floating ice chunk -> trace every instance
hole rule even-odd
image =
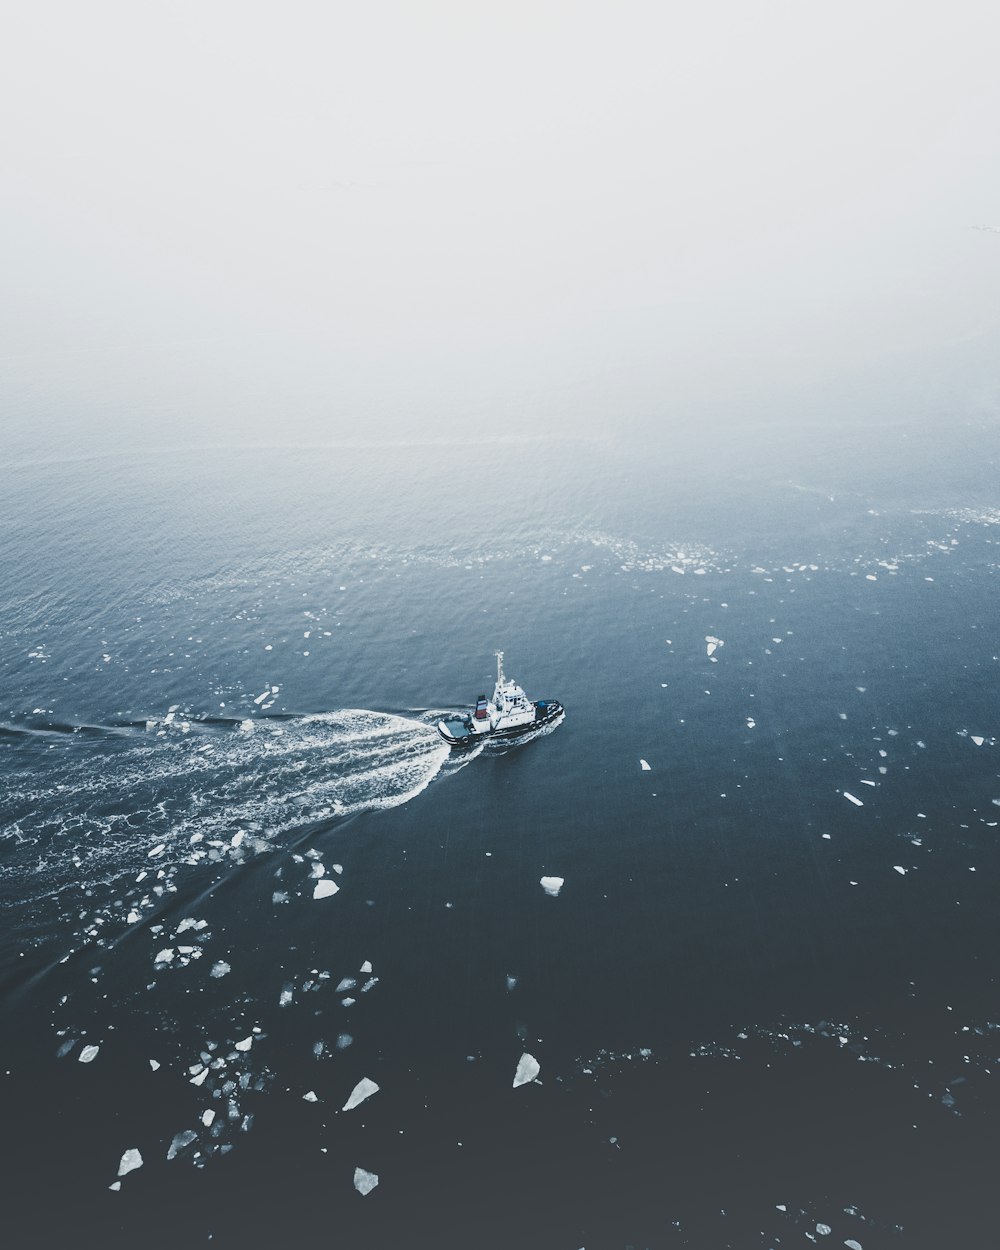
[[[816,1228],[817,1235],[830,1235],[833,1229],[828,1225],[824,1223],[817,1223]]]
[[[231,966],[227,961],[219,960],[213,964],[210,975],[214,978],[220,978],[231,972]]]
[[[235,1043],[235,1049],[242,1052],[247,1052],[251,1049],[254,1039],[252,1035]]]
[[[136,923],[141,919],[141,915],[137,910],[133,908],[129,912],[126,918],[128,924],[132,924]]]
[[[981,736],[972,735],[971,739],[977,747],[981,747],[985,743],[985,738]]]
[[[121,1157],[117,1175],[121,1178],[130,1172],[143,1166],[143,1160],[140,1151],[136,1148],[130,1148],[125,1151]]]
[[[326,871],[325,866],[320,862],[314,862],[311,867],[311,877],[317,879],[324,877]]]
[[[651,771],[651,766],[646,760],[641,758],[640,761],[640,765],[641,771]]]
[[[541,1067],[538,1062],[531,1054],[523,1053],[519,1060],[513,1081],[512,1087],[516,1088],[521,1085],[532,1082],[537,1078]]]
[[[158,1061],[154,1059],[150,1059],[149,1063],[151,1070],[155,1072],[159,1069],[161,1065]]]
[[[864,802],[846,790],[842,792],[844,797],[853,804],[859,807],[863,806]]]
[[[253,700],[255,705],[259,706],[265,702],[270,697],[271,693],[270,688],[266,688],[262,693]],[[271,648],[269,647],[265,647],[265,651]]]
[[[849,1250],[863,1250],[862,1244],[853,1239],[848,1239],[844,1241],[844,1246]]]
[[[352,1109],[375,1093],[379,1091],[379,1084],[366,1077],[355,1086],[347,1101],[342,1108],[343,1112]]]
[[[371,1192],[379,1183],[379,1179],[378,1175],[367,1171],[357,1166],[354,1173],[354,1186],[357,1191],[364,1196]]]
[[[753,717],[747,716],[746,721],[747,727],[751,729],[756,727],[756,722]]]
[[[214,1120],[217,1113],[212,1109],[206,1109],[202,1114],[201,1118],[202,1122],[205,1127],[210,1127]]]
[[[860,779],[860,784],[865,784],[871,786],[875,786],[876,784],[875,780],[865,779]]]
[[[186,1147],[192,1143],[197,1139],[197,1133],[193,1130],[183,1130],[174,1136],[167,1153],[166,1157],[168,1161],[173,1159]]]
[[[231,847],[238,848],[242,844],[246,837],[246,831],[241,829],[233,836],[230,842]]]
[[[710,635],[704,637],[707,645],[707,654],[710,658],[717,649],[725,645],[723,640]]]
[[[272,895],[272,904],[276,905],[289,902],[289,896],[287,892],[275,891]]]
[[[361,988],[361,992],[366,993],[379,982],[379,978],[375,976],[371,976]]]
[[[174,952],[173,948],[165,948],[156,955],[154,960],[154,964],[166,964],[172,962],[174,957]]]
[[[109,1185],[108,1188],[113,1191],[118,1192],[121,1190],[121,1182],[116,1180],[116,1181]]]
[[[147,858],[156,858],[163,854],[165,850],[165,843],[159,843],[147,853]]]
[[[190,1079],[189,1083],[199,1087],[204,1083],[207,1077],[209,1069],[207,1067],[202,1069],[199,1073]]]
[[[310,1090],[305,1094],[303,1096],[303,1100],[309,1102],[314,1103],[318,1102],[318,1097],[315,1092]]]
[[[312,895],[313,899],[320,899],[331,896],[337,893],[340,887],[333,880],[325,878],[317,881]]]
[[[564,883],[564,878],[551,876],[547,876],[540,879],[540,884],[547,895],[554,897],[558,896]]]
[[[281,990],[279,998],[279,1006],[284,1007],[291,1005],[293,1001],[293,991],[291,986],[286,986]]]
[[[361,966],[359,971],[364,974],[371,974],[373,969],[372,970],[372,965],[370,960],[365,960]]]
[[[904,867],[895,865],[894,870],[901,875],[906,875],[908,870]]]
[[[505,979],[506,987],[509,992],[516,988],[518,982],[517,977],[508,974]]]
[[[344,977],[336,988],[336,993],[342,993],[352,989],[357,985],[356,979],[352,977]]]
[[[336,1045],[338,1050],[342,1050],[345,1049],[351,1045],[353,1041],[353,1036],[345,1032],[338,1035]]]

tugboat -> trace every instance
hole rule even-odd
[[[438,720],[437,729],[441,736],[455,749],[465,749],[485,739],[513,739],[553,721],[565,711],[559,701],[550,699],[530,701],[521,687],[511,679],[505,677],[503,670],[503,651],[497,651],[497,678],[492,700],[481,693],[472,712],[454,714]]]

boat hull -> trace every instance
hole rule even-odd
[[[478,743],[493,740],[510,740],[520,738],[553,721],[564,712],[563,704],[556,700],[539,700],[533,705],[535,718],[528,720],[519,720],[515,723],[505,725],[502,719],[497,726],[484,729],[476,728],[472,717],[467,714],[458,714],[443,718],[437,722],[438,734],[456,751],[466,751]]]

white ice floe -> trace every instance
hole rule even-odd
[[[906,875],[908,870],[902,866],[894,865],[894,870],[901,875]]]
[[[121,1180],[117,1180],[108,1186],[110,1191],[119,1192],[121,1189]]]
[[[379,1085],[365,1076],[355,1087],[341,1110],[346,1111],[352,1109],[375,1093],[379,1091]]]
[[[151,1070],[155,1072],[159,1069],[161,1065],[158,1061],[154,1059],[150,1059],[149,1063]]]
[[[235,1043],[235,1049],[242,1052],[247,1052],[251,1049],[254,1039],[252,1035]]]
[[[130,1148],[125,1151],[121,1157],[117,1175],[121,1178],[130,1172],[143,1166],[143,1160],[140,1151],[136,1148]]]
[[[641,771],[651,771],[651,767],[647,760],[640,758],[640,765]]]
[[[350,977],[345,977],[340,982],[336,988],[336,993],[344,993],[355,988],[357,984],[356,978]]]
[[[709,635],[704,637],[707,645],[707,655],[711,658],[717,649],[725,645],[723,640],[713,636]]]
[[[88,1045],[83,1047],[77,1061],[83,1063],[90,1063],[97,1057],[100,1048],[99,1045]]]
[[[371,1192],[379,1183],[379,1179],[378,1175],[367,1171],[357,1166],[354,1173],[354,1186],[357,1191],[364,1196]]]
[[[362,973],[367,974],[371,974],[372,970],[372,966],[371,961],[365,960],[361,966],[359,970]]]
[[[340,887],[332,879],[324,878],[317,882],[312,894],[313,899],[320,899],[331,896],[337,893]]]
[[[540,884],[547,895],[554,897],[558,896],[564,883],[564,878],[552,876],[545,876],[540,879]]]
[[[281,990],[279,998],[279,1006],[284,1007],[291,1005],[293,1001],[293,989],[289,986]]]
[[[262,704],[271,696],[271,692],[270,688],[268,688],[253,700],[254,704],[258,706]]]
[[[207,1067],[202,1069],[199,1073],[190,1079],[189,1083],[199,1087],[204,1083],[207,1077],[209,1069]]]
[[[844,1246],[849,1250],[863,1250],[862,1244],[853,1239],[848,1239],[844,1241]]]
[[[303,1095],[303,1100],[309,1102],[314,1103],[318,1102],[318,1097],[314,1091],[311,1090]]]
[[[206,1109],[201,1115],[202,1124],[206,1127],[210,1127],[215,1119],[216,1113],[213,1109]]]
[[[214,978],[220,978],[231,972],[231,966],[227,961],[219,960],[214,963],[210,975]]]
[[[746,723],[747,727],[751,729],[756,727],[756,723],[753,717],[748,716],[746,719]]]
[[[171,1143],[166,1156],[168,1161],[173,1159],[187,1146],[194,1142],[197,1138],[196,1132],[192,1130],[183,1130],[175,1135]]]
[[[853,804],[859,807],[864,806],[864,802],[849,792],[845,790],[842,792],[844,797]]]
[[[829,1225],[819,1222],[816,1226],[816,1232],[820,1235],[831,1235],[832,1229]]]
[[[984,745],[985,739],[984,737],[975,735],[971,735],[971,739],[976,746],[980,747]]]
[[[166,964],[172,962],[174,958],[174,952],[173,948],[166,948],[157,953],[154,960],[154,964]]]
[[[540,1071],[540,1066],[537,1060],[531,1055],[527,1053],[523,1053],[519,1060],[512,1084],[513,1088],[535,1081]]]

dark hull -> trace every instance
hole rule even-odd
[[[563,704],[555,700],[540,700],[535,705],[535,718],[532,722],[509,727],[500,726],[488,732],[474,733],[471,728],[471,718],[467,715],[445,718],[438,722],[437,727],[439,733],[454,750],[467,750],[477,743],[492,740],[513,740],[527,735],[553,721],[564,712]]]

